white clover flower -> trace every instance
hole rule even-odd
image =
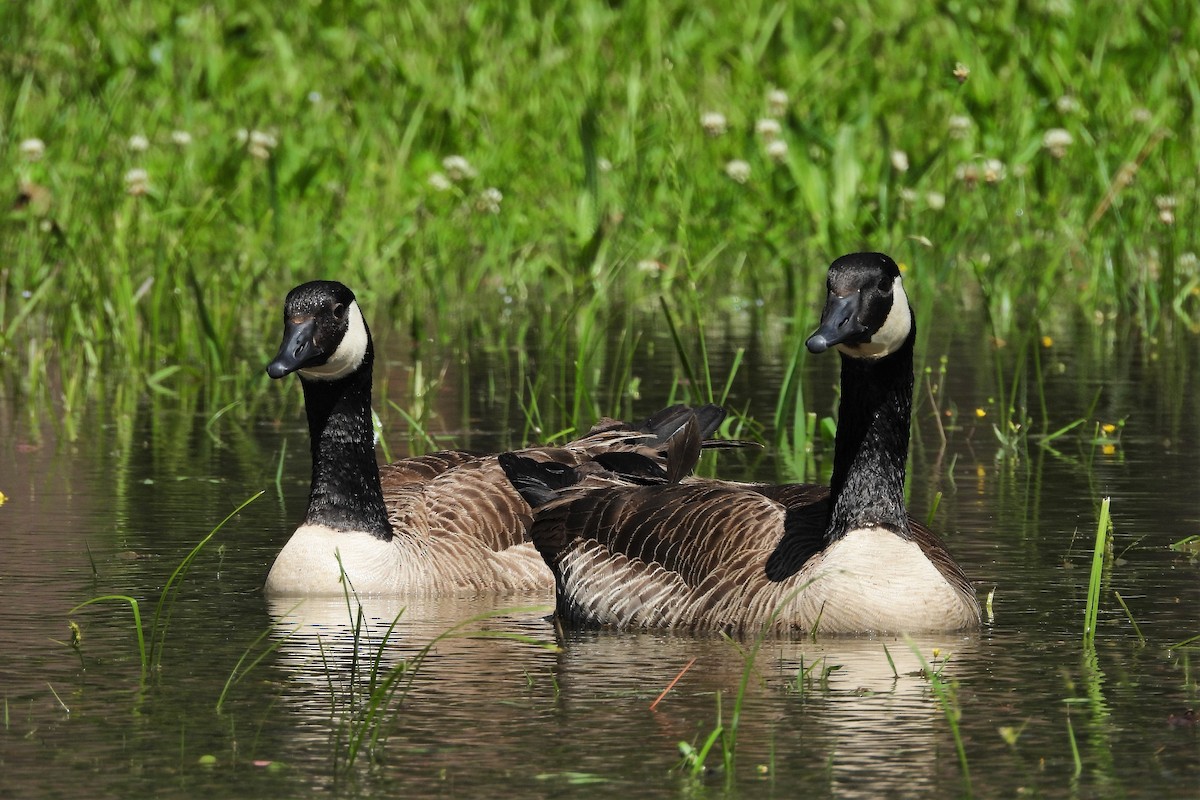
[[[900,188],[899,195],[901,200],[906,203],[911,204],[915,203],[918,198],[918,193],[913,189],[908,187]]]
[[[20,142],[19,147],[19,152],[22,158],[29,162],[35,162],[39,161],[43,158],[45,151],[45,144],[40,138],[29,138]]]
[[[135,197],[145,195],[149,190],[149,177],[147,171],[141,168],[135,168],[126,172],[124,176],[124,182],[128,193]]]
[[[717,137],[723,135],[727,129],[727,121],[725,116],[719,112],[710,111],[702,114],[700,118],[700,125],[709,136]]]
[[[786,114],[789,104],[789,98],[788,93],[780,89],[776,88],[771,90],[767,94],[767,106],[769,115],[773,117],[780,117]]]
[[[129,138],[127,145],[132,152],[139,153],[144,152],[148,149],[150,144],[148,138],[141,134],[135,134]]]
[[[665,269],[665,265],[654,259],[642,259],[637,262],[636,269],[640,272],[648,274],[655,274],[659,273]]]
[[[435,172],[428,177],[427,182],[430,187],[436,191],[441,192],[450,191],[453,187],[452,181],[444,174],[440,172]]]
[[[758,135],[768,142],[772,141],[778,138],[782,131],[780,123],[776,120],[772,118],[760,118],[755,125],[755,130]]]
[[[940,211],[945,207],[946,201],[945,195],[939,192],[931,191],[926,194],[926,204],[931,210]]]
[[[1080,107],[1078,100],[1074,97],[1070,95],[1063,95],[1058,98],[1055,103],[1058,112],[1065,115],[1072,114],[1078,111]]]
[[[499,214],[503,196],[500,190],[494,187],[489,187],[481,192],[476,201],[475,206],[476,210],[483,213],[495,214]]]
[[[451,155],[443,158],[442,165],[449,178],[456,183],[472,179],[477,175],[476,171],[466,158],[460,155]]]
[[[1185,272],[1191,272],[1195,271],[1200,261],[1196,253],[1191,251],[1187,251],[1179,255],[1177,262],[1178,267]]]
[[[951,138],[960,139],[964,138],[970,130],[972,126],[972,121],[970,117],[963,115],[952,115],[948,121],[948,128]]]
[[[952,72],[955,79],[961,84],[965,83],[971,73],[969,67],[962,62],[956,62],[955,66]]]
[[[182,130],[173,130],[170,136],[172,143],[180,147],[186,147],[192,143],[192,136],[188,131]]]
[[[787,142],[781,139],[776,139],[767,143],[765,148],[767,156],[777,163],[782,163],[786,161],[789,149]]]
[[[276,136],[273,132],[257,130],[252,130],[249,134],[249,142],[251,146],[258,146],[268,150],[272,150],[277,147],[278,142]]]
[[[1043,147],[1050,152],[1053,157],[1060,159],[1066,155],[1067,150],[1073,143],[1073,137],[1067,130],[1060,128],[1054,128],[1045,132],[1043,138]]]
[[[277,146],[278,142],[273,132],[257,130],[251,130],[243,137],[243,131],[239,131],[239,140],[247,145],[247,152],[256,159],[265,161],[270,158],[272,150]]]
[[[596,166],[598,171],[602,173],[608,173],[612,171],[613,166],[610,160],[603,157],[597,158]]]
[[[323,99],[322,93],[316,90],[311,90],[307,95],[307,99],[310,103],[315,105],[320,103]]]
[[[1171,195],[1158,195],[1155,199],[1155,204],[1159,212],[1159,218],[1162,223],[1166,225],[1173,225],[1175,221],[1175,216],[1174,211],[1178,202],[1175,197]]]
[[[236,133],[236,139],[239,144],[244,145],[248,142],[249,136],[249,131],[245,128],[239,128]]]
[[[1133,121],[1140,124],[1144,124],[1148,123],[1153,119],[1153,115],[1151,111],[1144,107],[1136,107],[1131,113]]]
[[[727,176],[734,181],[740,184],[745,184],[749,179],[751,172],[751,168],[749,163],[740,159],[729,160],[725,166],[724,170]]]
[[[1006,169],[1004,163],[998,159],[986,159],[983,163],[983,180],[989,184],[995,184],[1002,180],[1006,174]]]
[[[955,177],[969,188],[973,188],[978,182],[980,176],[978,166],[972,162],[965,162],[958,165],[955,170]]]
[[[901,173],[907,172],[910,166],[909,159],[906,152],[899,149],[891,151],[890,158],[891,164],[895,170]]]

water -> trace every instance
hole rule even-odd
[[[281,387],[280,419],[206,427],[208,416],[166,405],[125,422],[98,420],[76,444],[56,443],[9,408],[0,471],[1,604],[5,644],[0,659],[0,797],[246,797],[307,795],[315,790],[338,796],[496,796],[721,794],[727,785],[718,744],[698,778],[680,769],[680,741],[701,747],[719,720],[729,726],[747,661],[727,639],[653,633],[575,633],[559,638],[546,616],[549,598],[429,602],[369,601],[357,636],[344,602],[308,602],[299,608],[267,601],[259,590],[271,559],[302,512],[307,490],[306,437],[293,386]],[[929,333],[924,351],[951,356],[946,395],[960,415],[943,451],[927,403],[919,409],[912,465],[912,510],[924,515],[942,490],[937,525],[984,597],[994,589],[993,616],[978,635],[767,641],[753,663],[738,724],[732,790],[746,796],[833,794],[845,797],[964,795],[968,786],[947,714],[956,715],[973,792],[980,796],[1200,795],[1195,646],[1171,647],[1199,633],[1200,564],[1168,545],[1200,530],[1200,411],[1188,380],[1200,370],[1195,336],[1154,351],[1130,345],[1107,352],[1057,346],[1046,351],[1047,403],[1057,428],[1096,398],[1095,419],[1126,422],[1110,452],[1074,434],[1009,458],[976,407],[988,408],[989,355],[970,335],[972,321],[946,319]],[[493,399],[509,396],[502,359],[480,357],[461,375],[450,372],[435,400],[444,419],[461,420],[460,386],[469,392],[471,429],[458,442],[483,449],[519,440],[520,412]],[[368,701],[370,675],[387,676],[450,628],[473,618],[463,629],[520,634],[524,640],[451,636],[428,651],[401,704],[381,716],[386,742],[347,766],[350,711]],[[188,551],[226,514],[259,489],[267,490],[202,551],[181,583],[150,673],[142,683],[130,607],[118,600],[71,612],[76,604],[106,593],[137,596],[148,629],[161,588]],[[1080,644],[1097,503],[1111,495],[1117,537],[1094,651]],[[767,336],[754,373],[738,376],[732,399],[769,420],[782,370],[778,343]],[[670,381],[671,347],[660,339],[638,357],[645,414]],[[814,359],[807,367],[808,406],[822,414],[832,407],[833,362]],[[776,477],[778,458],[750,454],[721,464],[722,475]],[[381,383],[396,398],[410,379],[410,354],[393,346],[393,364]],[[942,704],[921,672],[921,657],[939,669],[949,695]],[[82,626],[79,654],[68,646],[68,618]],[[1112,592],[1120,593],[1146,640],[1144,647]],[[731,349],[714,342],[713,363],[729,364]],[[651,703],[693,659],[673,690],[651,711]],[[282,492],[273,478],[286,439]],[[745,340],[732,324],[725,340]]]

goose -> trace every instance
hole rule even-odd
[[[296,372],[302,386],[311,441],[312,477],[306,516],[274,560],[264,588],[270,596],[340,596],[349,589],[361,595],[413,594],[439,597],[552,590],[553,578],[525,534],[533,512],[507,481],[495,457],[460,451],[443,451],[377,466],[371,412],[373,341],[353,291],[336,281],[312,281],[291,289],[284,302],[284,334],[278,353],[265,369],[274,380]],[[665,408],[637,427],[604,418],[585,435],[562,446],[521,450],[525,457],[575,466],[596,456],[608,459],[609,466],[619,465],[621,453],[650,460],[649,471],[662,473],[666,442],[693,416],[699,414],[704,437],[713,432],[726,414],[719,406]],[[724,446],[724,442],[708,441],[701,446]]]
[[[897,263],[880,252],[840,256],[828,269],[826,300],[819,327],[805,342],[813,354],[836,348],[841,354],[841,392],[831,485],[764,485],[695,479],[636,486],[616,472],[607,475],[554,472],[519,455],[505,455],[501,462],[510,479],[536,511],[529,535],[556,577],[556,614],[565,625],[740,630],[767,625],[780,629],[837,634],[945,632],[976,628],[980,620],[978,600],[963,572],[936,534],[907,515],[903,493],[911,417],[915,323]]]

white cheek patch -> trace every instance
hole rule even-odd
[[[909,304],[901,279],[898,277],[894,280],[892,306],[882,326],[872,336],[868,342],[856,345],[837,344],[837,349],[848,356],[862,358],[879,358],[894,352],[901,347],[908,337],[912,329],[912,319]]]
[[[358,304],[354,300],[347,309],[347,330],[337,348],[325,364],[299,369],[299,374],[305,378],[330,381],[340,379],[356,371],[362,364],[365,358],[368,345],[368,332]]]

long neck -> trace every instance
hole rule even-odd
[[[906,538],[910,535],[903,493],[909,440],[912,400],[914,327],[900,350],[875,360],[841,355],[841,394],[831,488],[833,509],[826,537],[832,543],[853,529],[884,525]]]
[[[312,480],[306,522],[346,531],[364,531],[383,539],[390,539],[392,533],[381,489],[379,472],[375,457],[370,405],[372,372],[369,360],[362,368],[343,378],[332,381],[302,379],[311,440]]]

